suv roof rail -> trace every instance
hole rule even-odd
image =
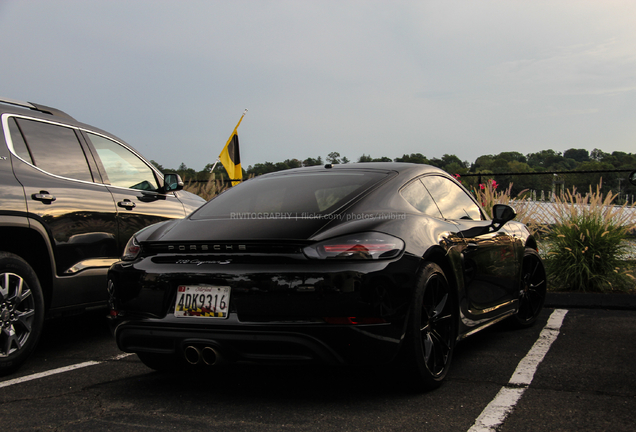
[[[55,116],[64,118],[76,121],[76,119],[64,112],[58,109],[35,103],[31,102],[24,102],[2,97],[0,97],[0,102],[12,105],[21,106],[19,107],[27,108]]]

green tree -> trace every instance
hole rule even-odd
[[[196,172],[193,168],[188,168],[185,163],[182,162],[177,170],[177,173],[184,181],[197,179],[196,178]]]
[[[562,155],[566,158],[572,159],[578,162],[585,162],[590,160],[590,155],[588,151],[584,149],[567,149]]]
[[[444,163],[441,159],[437,158],[433,158],[428,160],[428,164],[434,166],[438,168],[443,169],[444,165]]]
[[[160,172],[165,173],[166,171],[166,169],[161,165],[155,161],[151,159],[150,161]]]
[[[335,164],[339,164],[340,162],[340,154],[337,152],[332,152],[330,153],[329,153],[326,159],[328,163]]]
[[[471,167],[471,171],[476,172],[487,170],[491,170],[491,167],[495,159],[494,155],[482,155],[475,160]]]
[[[392,162],[393,160],[385,156],[384,156],[380,158],[373,158],[369,155],[367,155],[363,154],[358,160],[358,162]]]
[[[596,148],[595,147],[590,154],[590,158],[593,160],[601,162],[602,160],[603,162],[604,157],[609,156],[609,154],[602,151],[602,150]]]
[[[468,162],[464,162],[455,155],[444,154],[441,159],[442,165],[445,169],[448,165],[455,164],[458,166],[462,168],[466,168],[469,166]]]
[[[315,159],[313,158],[308,158],[306,159],[302,162],[303,166],[312,166],[323,165],[323,162],[321,157],[319,155],[319,157]]]
[[[271,162],[266,162],[264,163],[258,163],[253,166],[254,167],[250,166],[247,171],[248,175],[255,175],[255,176],[277,171],[279,170],[275,164]]]
[[[452,162],[451,164],[445,165],[443,169],[448,173],[452,175],[458,174],[463,175],[461,174],[465,174],[468,172],[468,168],[467,168],[462,164],[460,164],[456,162]]]
[[[505,159],[500,157],[496,157],[492,162],[489,169],[496,173],[498,172],[503,173],[508,172],[509,170],[509,161]]]
[[[536,153],[532,153],[528,155],[527,161],[528,165],[534,169],[539,168],[543,168],[547,170],[555,168],[561,168],[560,164],[564,159],[560,152],[556,152],[553,150],[543,150]]]
[[[409,155],[405,154],[401,157],[396,158],[394,162],[405,162],[409,163],[426,164],[430,164],[430,162],[425,156],[420,153],[413,153]]]
[[[302,167],[302,163],[300,160],[296,159],[288,159],[283,162],[290,168],[297,168]]]
[[[514,161],[524,163],[528,162],[527,161],[527,157],[521,153],[517,152],[503,152],[496,156],[509,162],[513,162]]]

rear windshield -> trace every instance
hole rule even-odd
[[[298,173],[251,179],[229,190],[213,199],[194,213],[191,218],[195,220],[222,217],[245,217],[251,215],[258,217],[311,217],[329,214],[336,210],[388,176],[387,172],[362,171],[329,171],[327,172]]]

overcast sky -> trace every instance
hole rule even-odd
[[[0,66],[0,96],[61,108],[79,120],[111,132],[166,167],[177,168],[181,162],[198,171],[216,159],[245,108],[249,109],[239,129],[242,165],[322,156],[337,152],[355,162],[362,155],[395,157],[418,152],[430,158],[451,154],[471,163],[480,155],[516,151],[526,154],[546,149],[561,151],[579,148],[636,153],[636,1],[512,1],[402,1],[292,0],[288,1],[90,0],[0,0],[0,39],[3,45]]]

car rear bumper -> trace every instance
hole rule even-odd
[[[288,364],[318,363],[332,365],[343,364],[387,364],[397,355],[403,335],[403,323],[394,323],[351,325],[336,325],[317,323],[240,324],[212,326],[205,326],[152,319],[137,319],[132,321],[121,320],[114,325],[114,334],[119,348],[124,351],[137,353],[141,352],[185,356],[188,349],[193,348],[201,352],[207,348],[214,350],[220,361],[231,363]]]

